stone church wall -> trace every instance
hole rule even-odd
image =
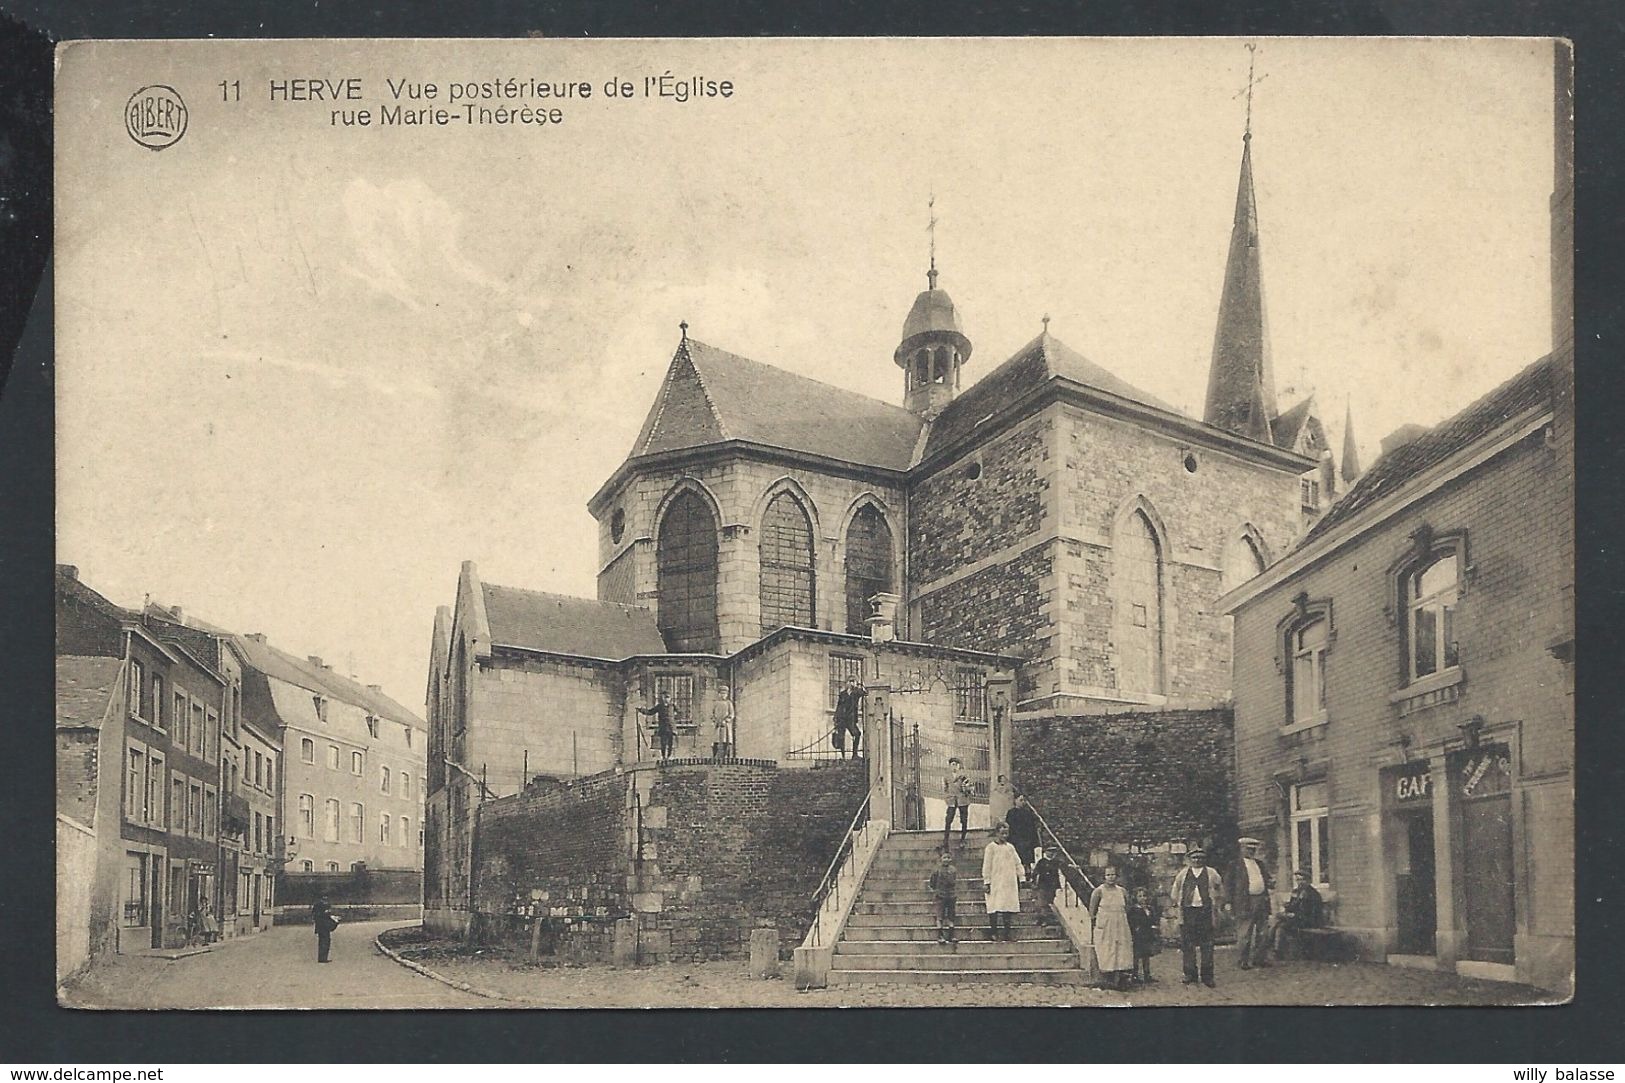
[[[744,957],[752,929],[763,923],[775,925],[786,949],[802,937],[811,912],[811,897],[868,785],[864,764],[854,764],[791,772],[760,761],[713,764],[688,762],[609,773],[567,785],[543,783],[520,795],[486,803],[479,816],[475,936],[528,949],[534,918],[543,917],[543,950],[571,959],[609,959],[618,939],[644,963]]]
[[[1017,791],[1024,792],[1076,859],[1087,865],[1095,852],[1124,853],[1132,846],[1166,853],[1169,845],[1195,840],[1213,846],[1233,852],[1234,726],[1228,707],[1198,710],[1140,710],[1106,715],[1049,715],[1016,718],[1012,738],[1012,781]]]
[[[1048,693],[1057,678],[1057,660],[1053,640],[1054,544],[1039,544],[1005,562],[993,564],[925,596],[919,603],[919,639],[927,643],[1020,656],[1028,660],[1017,673],[1017,701]]]
[[[499,794],[515,793],[523,784],[527,770],[530,774],[585,775],[612,768],[620,751],[623,695],[621,677],[611,668],[537,657],[503,656],[474,668],[470,676],[469,724],[467,734],[468,769],[479,775],[483,768],[488,785]]]

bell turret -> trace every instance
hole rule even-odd
[[[928,289],[918,294],[905,321],[900,342],[894,353],[894,361],[905,372],[905,407],[929,419],[939,413],[954,396],[960,384],[961,367],[971,354],[971,342],[964,333],[957,311],[948,293],[935,285],[938,273],[933,265],[928,274]]]

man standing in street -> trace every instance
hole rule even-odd
[[[672,718],[672,711],[666,692],[662,691],[657,694],[657,703],[652,707],[640,707],[635,709],[639,715],[652,715],[655,720],[656,735],[662,760],[669,759],[673,752],[675,733]]]
[[[1214,914],[1223,889],[1223,882],[1219,874],[1205,865],[1205,852],[1199,846],[1187,852],[1187,865],[1174,878],[1170,894],[1172,903],[1180,909],[1182,958],[1185,984],[1193,984],[1199,979],[1210,988],[1215,987],[1213,962],[1214,940]]]
[[[1240,969],[1246,970],[1255,965],[1261,968],[1269,966],[1269,920],[1271,909],[1270,891],[1273,885],[1267,870],[1258,858],[1260,840],[1252,837],[1242,837],[1237,840],[1241,852],[1229,876],[1232,900],[1224,905],[1227,911],[1233,910],[1236,918]]]
[[[331,937],[340,920],[333,912],[328,898],[324,895],[312,906],[312,913],[314,929],[317,940],[317,962],[328,964],[331,945]]]
[[[849,733],[851,737],[851,757],[857,759],[862,734],[858,724],[859,709],[868,690],[860,686],[855,677],[848,677],[846,686],[838,692],[834,721],[837,749],[844,751],[845,742],[844,735]]]

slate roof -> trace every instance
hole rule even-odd
[[[1265,443],[1271,442],[1271,418],[1278,413],[1263,291],[1256,198],[1253,180],[1249,137],[1245,136],[1231,238],[1222,289],[1203,418],[1207,422]]]
[[[90,728],[99,729],[106,717],[109,705],[117,693],[122,662],[119,658],[95,656],[58,656],[56,660],[56,727],[60,729]]]
[[[632,656],[668,653],[651,609],[608,602],[481,583],[492,644],[529,649],[563,655],[618,661]]]
[[[1405,485],[1408,481],[1448,459],[1511,418],[1539,405],[1551,402],[1556,362],[1552,356],[1541,359],[1425,434],[1380,457],[1356,484],[1313,525],[1296,548],[1301,548]]]
[[[950,402],[934,422],[926,440],[925,459],[968,436],[983,422],[1029,392],[1053,379],[1072,382],[1184,418],[1183,414],[1174,407],[1133,386],[1044,332]]]
[[[422,728],[426,725],[417,714],[385,695],[330,669],[314,665],[306,659],[298,658],[271,645],[243,635],[231,635],[232,641],[241,651],[250,666],[269,676],[326,695],[332,699],[360,706],[381,717]]]
[[[912,411],[742,357],[687,337],[679,346],[660,391],[632,451],[633,457],[739,440],[870,466],[899,471],[907,470],[922,422]]]
[[[1311,418],[1311,413],[1313,400],[1311,396],[1303,400],[1273,419],[1271,423],[1271,435],[1276,446],[1289,449],[1293,448],[1297,442],[1305,425]]]

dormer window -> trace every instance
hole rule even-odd
[[[366,718],[366,724],[370,736],[375,739],[379,737],[379,721],[377,717],[369,714]]]
[[[320,695],[313,695],[313,704],[316,716],[320,722],[324,723],[328,722],[327,702],[326,698]]]

